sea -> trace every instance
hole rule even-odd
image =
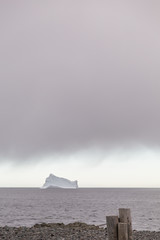
[[[62,189],[54,188],[50,189],[30,188],[0,188],[0,226],[32,226],[37,223],[64,223],[66,224],[79,221],[80,222],[84,222],[88,224],[100,225],[105,227],[106,221],[106,216],[118,215],[118,208],[130,208],[131,210],[133,229],[138,230],[160,231],[160,189],[138,188],[89,188],[67,189]]]

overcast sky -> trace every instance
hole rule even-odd
[[[85,0],[44,0],[27,1],[21,0],[1,0],[0,5],[0,186],[41,186],[45,178],[51,173],[73,180],[77,179],[82,187],[96,186],[101,187],[131,187],[135,186],[160,187],[160,178],[157,170],[160,166],[160,31],[159,0],[125,1]]]

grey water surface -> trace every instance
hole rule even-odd
[[[90,188],[68,189],[49,189],[27,188],[0,188],[0,226],[31,226],[36,223],[49,222],[59,222],[68,223],[78,221],[87,222],[85,223],[98,225],[106,223],[106,216],[111,215],[118,215],[118,208],[130,208],[131,210],[133,225],[133,229],[140,230],[160,230],[160,189],[142,189],[106,188]]]

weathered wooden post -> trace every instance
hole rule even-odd
[[[108,239],[109,240],[118,240],[118,216],[108,216],[106,217],[107,223]]]
[[[132,227],[131,214],[130,209],[128,209],[120,208],[119,211],[119,219],[120,223],[126,223],[128,226],[128,240],[133,240],[132,233]],[[125,228],[124,225],[123,227]]]
[[[128,224],[126,223],[118,223],[118,240],[128,240]]]

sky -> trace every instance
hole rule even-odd
[[[78,180],[79,187],[160,187],[160,112],[159,108],[160,100],[160,17],[159,12],[160,4],[159,0],[110,1],[106,0],[53,0],[27,0],[1,0],[0,5],[0,157],[0,187],[41,187],[50,173],[73,180]]]

